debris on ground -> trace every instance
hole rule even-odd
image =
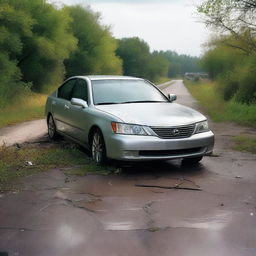
[[[198,187],[199,188],[183,187],[178,186],[181,184],[178,184],[174,186],[164,186],[156,185],[140,184],[135,184],[136,187],[146,187],[155,188],[170,189],[180,189],[187,190],[202,191],[202,189]]]
[[[21,145],[17,143],[15,145],[17,150],[21,149]]]
[[[30,166],[33,166],[33,163],[30,161],[26,161],[26,164]]]
[[[116,174],[118,174],[122,172],[122,169],[121,168],[117,168],[114,172]]]
[[[207,156],[211,157],[220,157],[220,154],[216,153],[213,153]]]
[[[157,227],[151,227],[147,229],[149,232],[156,232],[161,230],[161,228]]]
[[[234,178],[241,179],[242,177],[238,175]]]

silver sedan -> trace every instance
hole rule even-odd
[[[195,163],[199,162],[204,156],[212,153],[214,142],[214,134],[210,131],[206,117],[200,113],[190,108],[174,103],[176,96],[171,94],[167,97],[153,84],[143,79],[139,78],[120,76],[76,76],[68,79],[54,92],[48,97],[45,110],[47,120],[49,137],[54,140],[59,134],[67,137],[87,148],[91,151],[93,160],[98,163],[104,162],[107,158],[119,160],[137,161],[174,159],[181,158],[186,162]]]

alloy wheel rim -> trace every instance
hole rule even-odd
[[[102,159],[103,147],[102,141],[99,133],[95,133],[93,137],[92,146],[92,153],[93,159],[94,159],[96,163],[100,163]]]

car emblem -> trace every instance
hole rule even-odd
[[[171,132],[173,136],[175,136],[179,135],[180,132],[179,129],[175,129],[177,128],[173,129],[172,130]]]

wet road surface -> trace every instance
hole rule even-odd
[[[181,256],[185,255],[194,256],[217,255],[256,256],[256,181],[255,156],[250,154],[235,152],[230,149],[231,142],[230,137],[242,133],[254,133],[252,129],[229,124],[219,124],[211,123],[216,135],[216,157],[205,157],[200,165],[194,166],[183,165],[179,160],[163,162],[137,164],[131,167],[122,168],[120,173],[112,174],[107,176],[91,175],[84,177],[70,176],[68,183],[63,170],[57,169],[27,177],[21,181],[20,190],[0,195],[0,252],[5,252],[9,255],[40,256],[99,256],[103,255],[112,256],[124,256],[128,255],[141,256]],[[164,91],[178,94],[179,101],[199,109],[197,102],[189,94],[181,81],[177,81]],[[188,188],[199,188],[203,191],[136,187],[136,184],[163,186],[176,186]]]

